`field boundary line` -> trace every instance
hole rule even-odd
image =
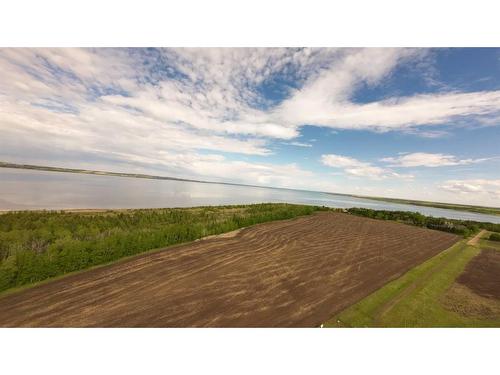
[[[449,264],[466,249],[468,242],[466,243],[462,242],[457,249],[453,249],[446,257],[433,267],[427,271],[420,277],[416,280],[412,282],[409,286],[401,291],[395,296],[386,302],[379,308],[377,310],[373,319],[373,323],[375,327],[382,327],[381,322],[384,315],[388,312],[398,303],[405,297],[409,295],[413,291],[424,284],[431,275],[441,270]],[[445,251],[449,249],[443,250]]]
[[[240,238],[246,231],[252,228],[272,223],[283,222],[292,222],[299,219],[305,219],[312,216],[320,214],[321,216],[322,211],[316,211],[309,214],[298,216],[292,218],[272,220],[255,224],[230,231],[203,237],[189,241],[183,242],[161,247],[154,248],[103,263],[86,268],[77,270],[59,275],[32,283],[17,286],[1,291],[0,292],[0,300],[8,296],[22,292],[26,290],[38,287],[83,273],[88,272],[96,271],[100,269],[135,260],[145,257],[151,256],[164,251],[174,251],[187,246],[200,242],[207,243],[213,243],[218,241],[227,239],[236,240]],[[234,236],[227,238],[222,236],[238,231]]]

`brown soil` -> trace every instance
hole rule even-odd
[[[111,327],[189,327],[197,326],[229,327],[278,326],[307,327],[318,326],[336,313],[361,299],[415,266],[454,244],[460,238],[452,234],[424,229],[388,221],[382,221],[329,212],[291,220],[268,223],[244,229],[232,237],[214,238],[179,246],[67,277],[4,297],[0,301],[0,326]]]
[[[484,297],[500,299],[500,251],[493,249],[483,249],[480,254],[475,257],[469,262],[464,271],[457,280],[460,283],[466,286],[477,294]]]
[[[500,300],[490,298],[486,298],[478,295],[461,283],[455,282],[446,293],[442,301],[443,306],[449,310],[457,313],[465,317],[491,320],[500,319]]]
[[[448,256],[445,260],[439,262],[428,270],[419,278],[412,283],[393,298],[389,300],[380,307],[377,311],[375,315],[373,320],[376,327],[383,327],[382,317],[389,311],[398,303],[404,298],[414,291],[418,288],[425,284],[432,275],[438,273],[442,270],[459,256],[461,252],[458,252],[452,256]]]

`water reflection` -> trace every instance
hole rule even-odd
[[[500,216],[479,214],[466,212],[376,201],[366,199],[315,192],[289,190],[175,181],[126,178],[103,176],[10,169],[0,168],[0,210],[45,209],[90,208],[137,208],[186,207],[208,205],[244,204],[267,202],[283,202],[345,208],[354,207],[364,207],[374,209],[397,210],[420,212],[424,215],[500,223]]]

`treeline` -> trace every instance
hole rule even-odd
[[[444,218],[437,218],[430,216],[426,216],[416,212],[400,211],[373,210],[364,208],[351,208],[346,210],[348,212],[355,215],[377,219],[398,221],[403,223],[452,233],[466,237],[476,233],[481,229],[485,229],[491,231],[500,232],[500,224],[488,223],[465,220],[460,220]]]
[[[0,216],[0,291],[105,263],[153,249],[190,241],[210,235],[218,234],[259,223],[275,220],[287,219],[309,214],[327,208],[285,204],[255,204],[257,205],[189,208],[112,211],[93,213],[56,212],[52,211],[32,212],[27,211],[6,213]]]

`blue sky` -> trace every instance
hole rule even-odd
[[[306,48],[280,49],[0,49],[0,161],[157,174],[191,178],[335,192],[500,206],[500,49],[310,49]]]

